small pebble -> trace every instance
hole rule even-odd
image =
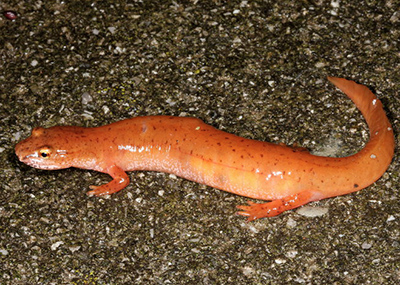
[[[304,206],[300,208],[296,211],[296,212],[301,215],[307,217],[316,217],[326,215],[324,214],[328,213],[328,208],[324,207],[316,207]]]
[[[3,14],[8,20],[13,20],[17,19],[17,13],[13,11],[4,11]]]

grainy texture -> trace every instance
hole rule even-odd
[[[0,3],[1,11],[15,11],[19,16],[13,21],[0,18],[0,97],[1,138],[0,245],[1,266],[0,283],[109,284],[132,282],[139,284],[183,284],[190,281],[205,284],[289,284],[398,283],[400,278],[399,257],[399,160],[398,155],[400,98],[398,90],[400,80],[399,27],[400,18],[397,1],[287,1],[187,1],[183,2],[149,1],[128,3],[42,1],[31,3],[8,1]],[[318,153],[340,156],[357,152],[368,138],[364,122],[352,103],[326,82],[325,75],[347,77],[370,87],[382,101],[394,128],[397,144],[394,161],[384,176],[373,185],[358,193],[319,202],[310,206],[328,208],[328,214],[316,217],[305,217],[294,212],[248,224],[241,217],[232,215],[237,204],[244,203],[246,199],[164,174],[148,172],[130,174],[132,182],[128,188],[108,199],[88,198],[85,194],[88,185],[108,181],[107,175],[78,170],[44,171],[32,169],[18,162],[13,152],[16,142],[28,135],[33,127],[65,124],[96,126],[139,115],[185,115],[197,117],[218,128],[248,138],[291,144],[295,142]]]

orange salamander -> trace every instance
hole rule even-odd
[[[251,202],[244,206],[238,206],[240,215],[247,216],[249,221],[265,217],[271,217],[313,201],[358,191],[370,185],[380,178],[388,167],[394,154],[394,134],[381,102],[367,87],[345,79],[329,77],[327,78],[348,96],[362,113],[370,129],[370,139],[363,149],[354,155],[340,158],[317,156],[306,151],[282,145],[248,139],[218,130],[196,118],[165,116],[148,116],[131,118],[100,127],[89,128],[72,126],[56,126],[48,128],[35,127],[30,137],[18,143],[15,148],[19,160],[35,168],[51,170],[73,167],[97,171],[109,174],[114,180],[100,186],[91,186],[88,195],[102,196],[117,192],[129,185],[129,178],[125,171],[144,170],[166,172],[200,183],[246,197],[271,201],[263,204]]]

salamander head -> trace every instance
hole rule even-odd
[[[77,152],[77,144],[79,144],[80,133],[79,130],[83,128],[75,127],[57,127],[59,126],[46,129],[39,127],[32,130],[31,136],[17,144],[15,148],[15,151],[20,161],[32,167],[41,169],[50,170],[68,168],[74,166],[74,161],[76,160]]]

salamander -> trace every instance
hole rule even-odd
[[[97,171],[109,174],[113,178],[109,183],[98,186],[91,186],[88,195],[100,196],[115,193],[126,187],[130,180],[126,171],[144,170],[171,173],[183,178],[246,197],[270,201],[265,203],[248,202],[248,205],[238,206],[240,215],[247,216],[249,221],[265,217],[272,217],[310,202],[358,191],[370,185],[380,178],[387,169],[394,155],[394,134],[390,123],[383,109],[381,101],[365,86],[342,78],[328,77],[328,79],[348,96],[362,113],[369,127],[370,137],[364,148],[357,153],[346,157],[328,157],[313,155],[307,151],[287,146],[243,138],[217,129],[196,118],[167,116],[150,116],[136,117],[120,121],[104,126],[89,128],[74,126],[56,126],[48,128],[37,127],[32,130],[31,136],[16,145],[15,151],[20,161],[36,168],[51,170],[73,167]]]

